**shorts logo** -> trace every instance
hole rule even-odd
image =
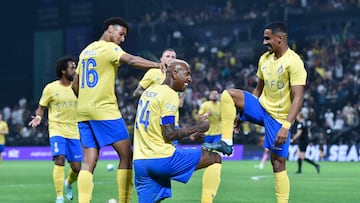
[[[55,142],[54,145],[54,152],[57,153],[60,151],[58,146],[58,142]]]

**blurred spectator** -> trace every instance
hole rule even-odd
[[[332,109],[328,108],[324,115],[325,121],[326,121],[326,125],[331,128],[335,127],[334,126],[334,119],[335,115],[334,114],[331,110]]]

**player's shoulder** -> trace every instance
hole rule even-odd
[[[106,51],[111,52],[123,52],[123,49],[117,44],[112,42],[100,41],[99,42],[99,46],[105,49]]]
[[[43,93],[45,94],[49,94],[54,91],[58,89],[59,89],[59,80],[55,80],[55,81],[50,82],[45,85],[43,89]]]
[[[288,57],[292,60],[298,61],[302,61],[302,60],[299,54],[298,54],[293,50],[289,48],[287,52],[286,53]]]
[[[205,101],[200,105],[205,106],[209,106],[211,103],[211,101]]]
[[[179,99],[178,92],[171,88],[167,85],[163,84],[158,84],[160,85],[155,85],[156,87],[161,88],[160,90],[163,94],[164,95],[166,96],[164,97],[168,97],[172,99]]]
[[[46,84],[45,88],[57,88],[61,85],[60,84],[59,80],[54,80],[56,81],[52,81],[47,84]]]
[[[153,92],[158,94],[156,95],[164,93],[168,90],[164,87],[164,85],[155,84],[150,86],[144,91],[144,93],[149,92]]]
[[[177,94],[178,93],[169,87],[169,86],[161,84],[156,84],[149,87],[143,92],[142,97],[145,96],[143,97],[162,98],[171,98],[175,97],[178,98]]]
[[[269,51],[266,51],[259,57],[262,58],[269,58],[274,54]]]
[[[97,50],[108,51],[113,51],[117,52],[119,51],[123,51],[121,47],[117,44],[112,42],[108,42],[103,40],[98,40],[100,41],[95,41],[91,43],[83,50],[81,54],[90,55],[97,55],[95,54],[99,51]]]
[[[152,69],[148,69],[146,73],[146,74],[157,75],[162,75],[163,74],[161,70],[158,68],[150,68]]]
[[[261,55],[259,59],[259,63],[261,63],[265,61],[270,60],[272,57],[273,59],[273,53],[269,52],[271,51],[267,51],[265,52]]]
[[[177,96],[177,92],[171,88],[167,85],[163,84],[154,84],[156,85],[152,85],[151,88],[153,88],[160,92],[161,92],[165,94],[176,94]]]

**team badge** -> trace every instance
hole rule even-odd
[[[281,65],[278,69],[278,74],[281,75],[282,74],[284,70],[283,69],[283,65]]]

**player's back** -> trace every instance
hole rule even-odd
[[[111,42],[101,41],[95,41],[85,48],[80,55],[79,59],[79,63],[76,71],[79,76],[78,111],[78,121],[91,120],[107,120],[118,119],[121,115],[119,110],[115,93],[115,80],[117,76],[119,64],[121,65],[119,61],[121,55],[125,53],[117,44]]]
[[[164,138],[163,139],[161,124],[166,124],[169,120],[173,119],[173,123],[177,112],[178,111],[179,99],[176,92],[166,85],[153,85],[144,91],[139,100],[135,122],[134,135],[134,159],[162,158],[171,156],[175,149],[171,142],[166,142]]]

